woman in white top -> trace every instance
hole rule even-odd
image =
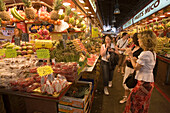
[[[110,69],[109,60],[110,56],[109,52],[114,52],[114,48],[115,50],[115,52],[118,53],[118,49],[117,51],[116,47],[114,43],[111,43],[112,39],[109,35],[106,35],[104,38],[104,45],[103,43],[100,50],[100,54],[102,58],[100,59],[102,59],[101,62],[101,66],[103,74],[104,91],[104,93],[107,95],[109,95],[108,88],[107,90],[108,85],[110,87],[112,87],[112,82],[113,74],[115,66],[114,67],[111,71]]]
[[[136,70],[136,74],[135,79],[139,80],[138,81],[137,85],[134,87],[131,93],[128,98],[125,109],[124,113],[147,113],[148,111],[150,100],[151,94],[154,87],[154,82],[153,69],[155,65],[156,61],[156,55],[154,51],[155,51],[156,43],[157,42],[156,35],[151,31],[146,31],[139,33],[138,38],[140,39],[138,39],[140,47],[142,47],[144,51],[138,56],[138,59],[134,58],[132,52],[130,49],[127,52],[131,60],[132,65],[135,70]]]

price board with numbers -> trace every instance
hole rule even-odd
[[[39,67],[38,66],[37,71],[40,76],[50,75],[49,74],[53,73],[53,71],[51,67],[52,66],[44,66],[43,67]]]
[[[39,58],[50,58],[50,54],[48,49],[40,49],[36,51],[38,59]]]
[[[5,52],[6,58],[13,58],[17,57],[17,53],[15,49],[6,49]]]

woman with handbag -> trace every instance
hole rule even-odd
[[[102,58],[100,59],[102,59],[101,62],[101,67],[103,74],[104,91],[105,96],[106,95],[109,95],[108,87],[112,87],[112,82],[113,74],[115,66],[111,67],[109,62],[110,56],[109,52],[114,52],[113,48],[114,50],[115,48],[115,52],[116,50],[118,54],[118,52],[117,49],[115,45],[116,44],[111,43],[112,39],[110,36],[111,35],[106,35],[104,38],[104,45],[103,43],[100,50],[100,54]],[[111,68],[113,69],[110,69]]]
[[[134,56],[133,58],[133,54],[131,50],[128,50],[127,52],[129,56],[133,67],[136,71],[135,79],[139,80],[138,81],[137,85],[133,88],[131,93],[130,94],[126,103],[126,105],[124,113],[148,113],[148,111],[150,100],[151,94],[154,87],[154,82],[153,69],[155,65],[156,61],[156,57],[155,48],[157,43],[157,39],[155,34],[151,31],[144,31],[138,34],[138,39],[140,47],[143,48],[144,51],[138,56],[138,58],[137,60]]]
[[[120,100],[120,103],[125,103],[127,100],[127,98],[129,94],[130,90],[126,85],[125,83],[124,83],[129,74],[133,73],[134,71],[134,70],[129,57],[127,55],[126,60],[126,64],[127,64],[125,68],[125,72],[123,80],[123,86],[125,90],[124,95],[122,100]],[[133,42],[135,46],[132,48],[128,48],[132,50],[133,56],[134,57],[138,58],[138,57],[143,50],[144,49],[140,48],[138,41],[138,36],[137,38],[138,33],[135,33],[132,38]]]

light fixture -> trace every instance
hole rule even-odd
[[[86,9],[90,9],[88,7],[84,7]]]
[[[91,17],[94,17],[94,15],[91,15]]]
[[[75,8],[71,8],[71,11],[75,11],[76,9]]]
[[[154,20],[149,20],[149,22],[152,22]]]
[[[78,16],[81,17],[81,18],[85,16],[83,15]]]
[[[82,14],[79,12],[77,12],[77,14]]]
[[[64,6],[68,6],[72,4],[68,2],[64,2],[63,4]]]
[[[115,17],[114,15],[112,22],[113,23],[117,22],[116,21]]]
[[[79,0],[80,3],[84,4],[85,3],[84,0]]]
[[[158,18],[157,17],[152,20],[157,20]]]
[[[165,17],[165,15],[161,15],[160,17]]]
[[[119,0],[116,0],[115,11],[114,9],[114,14],[120,14],[119,6],[118,1]]]
[[[59,13],[58,14],[62,15],[63,13],[63,9],[59,9]]]
[[[90,14],[92,14],[92,12],[87,12]]]
[[[167,13],[169,16],[170,12]]]

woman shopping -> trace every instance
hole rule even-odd
[[[103,74],[104,91],[105,96],[106,95],[109,95],[108,87],[112,87],[112,81],[114,69],[116,65],[113,65],[112,69],[109,69],[112,67],[110,67],[111,65],[109,64],[110,52],[116,52],[118,53],[117,49],[115,45],[116,44],[111,43],[112,39],[109,35],[106,35],[104,38],[104,43],[101,47],[100,52],[101,58],[102,56],[101,66]]]
[[[120,103],[125,103],[127,100],[128,95],[130,91],[130,89],[125,85],[127,84],[124,84],[125,81],[129,74],[133,73],[134,71],[134,70],[129,57],[127,55],[126,60],[126,64],[127,64],[125,68],[125,72],[123,80],[123,86],[125,90],[125,92],[122,100],[120,100]],[[138,36],[137,38],[138,33],[135,33],[132,38],[133,44],[136,45],[132,47],[134,48],[128,48],[132,50],[133,56],[134,57],[138,58],[138,57],[143,50],[144,49],[140,48],[138,41]]]
[[[148,111],[150,100],[151,94],[154,87],[154,82],[153,69],[155,65],[156,61],[156,55],[155,50],[157,39],[156,40],[156,35],[151,31],[142,31],[138,36],[139,39],[138,39],[140,47],[143,48],[144,51],[138,56],[138,60],[136,57],[133,57],[133,54],[131,50],[127,50],[127,52],[129,56],[133,67],[136,71],[135,79],[139,80],[138,81],[137,85],[135,86],[130,94],[126,103],[126,105],[124,113],[148,113]]]

